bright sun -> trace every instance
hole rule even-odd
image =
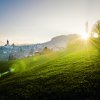
[[[84,40],[88,40],[90,36],[88,35],[90,34],[84,33],[82,35],[81,33],[81,38]]]

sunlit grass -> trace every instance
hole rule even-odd
[[[12,75],[8,77],[1,80],[0,83],[0,93],[2,93],[2,91],[6,91],[6,94],[9,98],[10,96],[15,97],[15,95],[20,94],[20,96],[18,97],[31,98],[34,96],[35,99],[33,100],[38,100],[40,97],[44,99],[51,99],[56,98],[57,100],[57,97],[65,98],[64,100],[68,99],[68,97],[73,99],[77,98],[77,94],[78,95],[83,98],[83,94],[85,99],[89,98],[89,100],[94,97],[98,98],[98,92],[94,89],[98,89],[98,83],[99,77],[100,65],[98,57],[98,53],[96,49],[92,47],[92,46],[89,42],[85,42],[78,38],[78,39],[72,41],[66,50],[61,52],[54,52],[54,53],[37,56],[35,56],[14,61],[12,62],[14,63],[9,64],[10,68],[12,71]]]

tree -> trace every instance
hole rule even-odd
[[[44,54],[52,52],[52,50],[47,47],[44,47],[43,51],[41,52]]]
[[[100,53],[100,21],[99,19],[93,27],[92,31],[92,35],[91,39],[93,44],[97,49]],[[94,36],[97,35],[97,37]]]
[[[100,35],[100,21],[99,19],[93,27],[92,32],[94,32],[98,34],[99,37]]]
[[[15,60],[16,59],[16,55],[14,54],[9,54],[9,56],[8,60]]]

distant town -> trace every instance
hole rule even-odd
[[[65,35],[66,36],[62,35],[60,36],[58,36],[51,39],[53,40],[44,43],[38,44],[27,45],[23,45],[19,46],[13,43],[14,44],[10,44],[10,42],[11,41],[7,40],[5,45],[4,46],[0,46],[0,61],[5,61],[18,59],[27,57],[36,55],[40,55],[44,53],[44,51],[48,50],[49,51],[53,51],[64,50],[62,49],[66,48],[67,42],[69,36],[74,36],[72,35],[67,36]]]
[[[11,44],[10,46],[10,42],[11,41],[7,40],[7,43],[3,46],[0,47],[0,60],[12,60],[26,57],[31,56],[35,53],[33,52],[37,52],[35,51],[37,47],[37,46],[38,45],[38,49],[39,49],[39,45],[37,43],[37,45],[27,45],[18,46],[14,44]]]

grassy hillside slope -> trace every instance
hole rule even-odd
[[[73,53],[71,50],[60,52],[42,55],[40,56],[31,57],[14,61],[4,63],[0,65],[7,64],[7,65],[12,71],[11,75],[7,76],[4,76],[0,78],[0,100],[6,100],[4,99],[13,100],[21,100],[19,99],[27,100],[25,99],[32,100],[99,100],[99,96],[100,88],[99,84],[100,82],[100,62],[99,58],[98,53],[95,49],[83,49],[83,48],[79,50],[73,50]]]

